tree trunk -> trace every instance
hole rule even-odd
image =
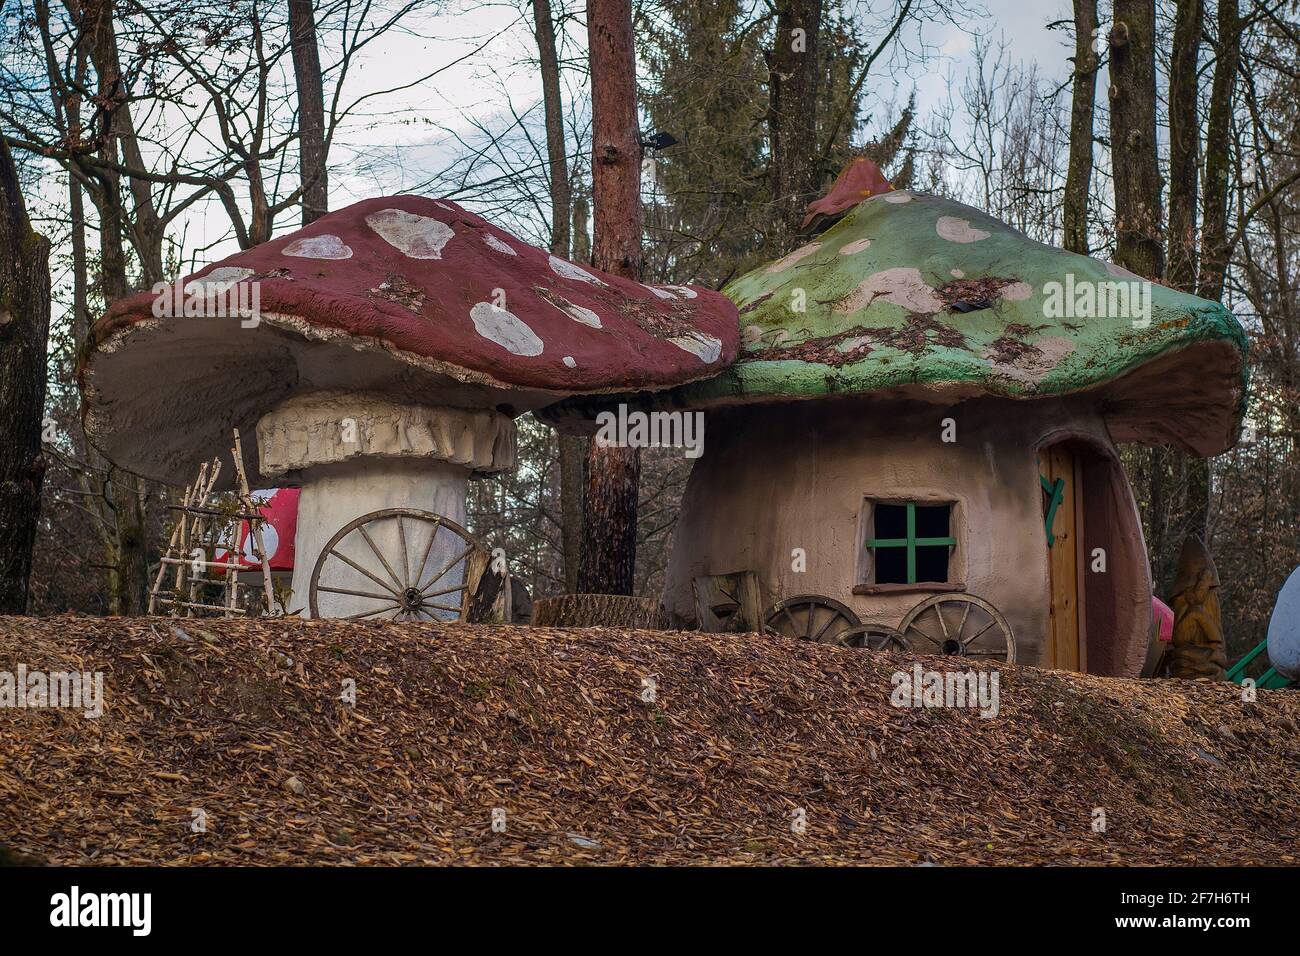
[[[638,281],[642,267],[640,181],[641,145],[636,111],[635,58],[630,0],[588,0],[589,62],[592,94],[594,234],[593,264],[602,270]],[[588,451],[583,551],[579,576],[579,589],[589,593],[632,594],[634,582],[640,456],[638,448],[600,447],[592,439]]]
[[[1148,501],[1150,534],[1147,544],[1149,549],[1153,592],[1157,594],[1164,593],[1166,566],[1167,510],[1166,503],[1167,493],[1166,462],[1168,455],[1167,450],[1161,446],[1154,446],[1149,449]]]
[[[571,243],[572,261],[585,264],[591,264],[592,254],[589,232],[590,204],[585,188],[580,182],[579,187],[572,197],[572,224]]]
[[[1114,25],[1110,33],[1111,111],[1110,128],[1116,215],[1116,263],[1147,279],[1160,280],[1164,272],[1163,214],[1161,201],[1162,185],[1157,156],[1154,39],[1155,23],[1154,0],[1114,0]]]
[[[570,257],[570,222],[574,211],[572,207],[555,32],[550,0],[532,0],[542,85],[547,147],[551,217],[550,253],[562,258]],[[561,541],[566,592],[575,592],[578,587],[582,540],[582,498],[583,442],[579,436],[560,434],[558,438],[560,471],[561,525]]]
[[[1204,11],[1202,0],[1178,0],[1169,75],[1169,204],[1165,279],[1170,286],[1194,294],[1197,284],[1197,234],[1198,172],[1200,127],[1198,115],[1198,58]],[[1186,473],[1185,533],[1207,539],[1210,492],[1210,472],[1208,459],[1188,455],[1182,463]]]
[[[568,258],[570,251],[569,245],[571,206],[559,69],[550,0],[533,0],[535,31],[538,47],[542,86],[547,148],[552,225],[550,251],[559,257]]]
[[[785,0],[778,6],[773,48],[768,55],[769,85],[769,106],[768,119],[771,163],[770,172],[772,195],[782,221],[791,232],[795,230],[820,183],[816,166],[817,146],[818,63],[817,46],[823,11],[823,0]]]
[[[19,187],[18,174],[7,145],[0,139],[0,530],[0,614],[25,614],[45,463],[40,449],[46,386],[46,354],[50,312],[49,241],[32,230]]]
[[[1199,144],[1200,127],[1198,115],[1198,56],[1203,17],[1202,0],[1178,0],[1169,78],[1169,197],[1167,266],[1165,276],[1168,284],[1182,291],[1194,294],[1196,286],[1196,238]]]
[[[667,616],[660,607],[659,599],[600,594],[573,594],[537,600],[534,605],[531,624],[537,627],[596,627],[665,630],[668,625]]]
[[[297,90],[300,164],[300,175],[302,187],[302,224],[308,225],[328,212],[327,152],[325,142],[325,125],[322,80],[312,0],[288,0],[289,23],[291,34],[291,49]]]
[[[1197,291],[1198,296],[1217,301],[1222,297],[1228,256],[1227,219],[1232,132],[1233,97],[1240,52],[1240,29],[1237,0],[1218,0],[1218,41],[1208,114],[1200,264]]]
[[[1098,58],[1094,50],[1097,15],[1097,0],[1074,0],[1074,16],[1076,33],[1068,172],[1065,186],[1063,216],[1064,245],[1066,249],[1084,255],[1089,254],[1088,215],[1093,156],[1095,89]]]

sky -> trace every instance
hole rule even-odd
[[[356,123],[341,136],[348,150],[359,144],[389,152],[401,164],[378,174],[371,170],[335,177],[338,202],[363,199],[380,191],[414,189],[447,162],[446,135],[427,125],[464,132],[471,129],[467,117],[486,118],[502,112],[505,91],[518,109],[534,105],[540,98],[540,82],[527,59],[535,55],[530,22],[508,5],[432,18],[422,31],[436,40],[394,34],[373,52],[351,90],[362,93],[392,85],[394,76],[412,75],[430,69],[425,64],[453,61],[477,45],[478,38],[504,30],[491,47],[492,56],[480,54],[440,75],[426,87],[386,101],[388,107],[410,111],[401,125],[386,121],[377,127]],[[1027,65],[1036,60],[1046,77],[1065,77],[1071,36],[1068,30],[1048,31],[1046,23],[1071,17],[1070,0],[982,0],[988,16],[980,18],[981,26],[1006,34],[1012,58]],[[876,99],[902,103],[914,88],[921,116],[950,98],[949,75],[960,79],[971,65],[973,36],[948,23],[932,22],[921,29],[919,38],[939,53],[924,71],[894,77],[879,67],[868,85]],[[581,53],[584,38],[579,30],[569,32],[576,52]]]
[[[419,190],[461,150],[455,137],[473,136],[475,121],[497,128],[510,111],[540,110],[540,83],[534,63],[535,45],[528,8],[511,1],[451,0],[436,14],[425,14],[407,29],[390,31],[366,48],[356,61],[345,88],[343,102],[377,93],[338,130],[331,154],[330,204],[333,209],[376,195]],[[973,36],[948,22],[930,22],[904,38],[913,49],[922,42],[934,53],[923,68],[895,73],[879,62],[867,84],[866,112],[884,105],[901,105],[915,89],[921,118],[948,101],[971,65]],[[1011,59],[1025,66],[1037,61],[1042,76],[1065,79],[1070,30],[1049,31],[1045,24],[1070,17],[1070,0],[981,0],[987,15],[977,18],[979,28],[1006,36]],[[175,234],[183,240],[185,274],[238,250],[219,202],[199,203],[176,223]],[[55,216],[66,204],[63,178],[50,176],[40,188]],[[569,26],[561,54],[585,59],[585,28],[575,22]],[[567,102],[585,101],[587,91],[574,87],[586,80],[575,70],[565,76]],[[274,232],[280,236],[297,228],[299,218],[292,212],[279,216]],[[450,63],[435,77],[407,91],[383,93]],[[321,58],[326,65],[336,59],[323,36]],[[888,9],[888,0],[873,0],[876,7]]]

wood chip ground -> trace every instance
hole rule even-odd
[[[1300,863],[1300,693],[1263,691],[1249,704],[1234,685],[1110,679],[1000,666],[1000,717],[984,720],[973,711],[898,709],[889,704],[892,674],[913,660],[759,636],[669,632],[329,622],[67,618],[0,618],[0,670],[104,671],[106,710],[96,721],[75,711],[0,709],[0,854],[58,864],[1292,864]],[[355,707],[341,700],[347,681],[356,681]],[[807,830],[792,832],[792,815],[802,808]],[[504,811],[504,833],[493,830],[493,810]],[[1105,811],[1105,833],[1092,828],[1097,809]],[[194,832],[195,811],[203,811],[207,832]],[[928,669],[947,662],[918,657]]]

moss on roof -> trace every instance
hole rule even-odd
[[[1205,398],[1240,406],[1244,397],[1246,336],[1234,316],[1221,305],[1142,280],[1119,267],[1042,244],[977,209],[937,197],[896,190],[864,200],[828,231],[785,257],[742,276],[724,290],[739,306],[743,346],[736,363],[716,377],[680,388],[675,397],[686,404],[741,400],[747,397],[803,397],[883,391],[903,387],[961,388],[1018,398],[1069,394],[1112,380],[1164,354],[1198,342],[1224,342],[1242,358],[1239,394]],[[1077,307],[1090,292],[1102,303],[1082,315]],[[1150,314],[1140,308],[1149,292]]]

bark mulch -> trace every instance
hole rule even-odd
[[[64,864],[767,864],[1296,864],[1300,855],[1300,693],[1261,691],[1252,704],[1233,685],[1098,678],[1002,665],[999,717],[984,720],[973,711],[902,709],[890,706],[891,675],[914,660],[766,637],[672,632],[279,621],[66,618],[0,618],[0,670],[104,671],[106,707],[97,721],[68,710],[0,709],[0,857]],[[355,707],[339,699],[348,680],[356,681]],[[206,814],[206,832],[192,832],[196,809]],[[1105,811],[1106,832],[1093,832],[1095,810]],[[493,809],[504,811],[504,833],[493,830]],[[791,830],[798,809],[807,821],[803,834]]]

